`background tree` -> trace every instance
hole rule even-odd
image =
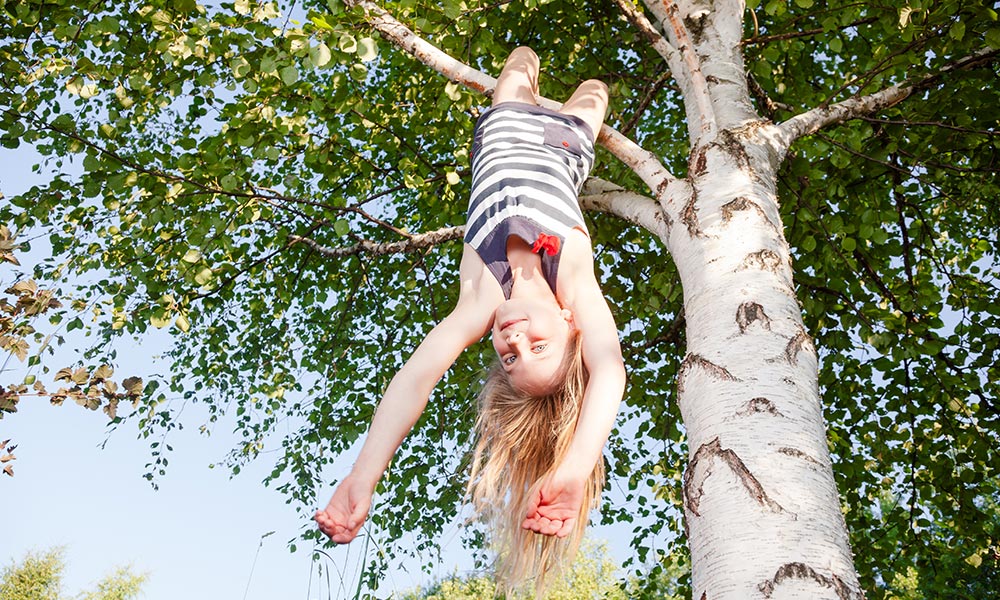
[[[213,422],[228,415],[238,438],[233,470],[269,445],[282,448],[270,481],[310,512],[323,466],[352,445],[365,429],[379,393],[407,351],[449,307],[467,184],[469,133],[493,74],[514,45],[531,44],[546,61],[542,95],[560,99],[582,77],[600,77],[611,85],[613,102],[601,160],[585,192],[604,288],[621,324],[632,380],[619,434],[609,449],[612,484],[604,519],[634,525],[636,557],[644,562],[657,535],[681,547],[682,506],[691,530],[695,596],[716,597],[703,560],[713,524],[724,531],[832,541],[837,567],[786,557],[763,561],[741,579],[746,593],[767,595],[779,585],[814,585],[814,595],[857,596],[839,522],[842,507],[864,589],[878,598],[897,574],[914,572],[928,598],[975,580],[997,539],[998,410],[997,159],[998,154],[997,13],[985,3],[911,1],[907,3],[667,2],[394,2],[389,16],[373,4],[307,3],[293,23],[284,5],[244,0],[207,9],[192,0],[87,6],[67,1],[5,3],[0,127],[5,145],[35,144],[55,176],[2,208],[0,221],[51,247],[52,259],[34,266],[35,279],[74,284],[87,315],[66,315],[67,322],[89,327],[99,341],[91,355],[115,363],[115,339],[157,327],[175,328],[174,375],[149,384],[134,419],[142,431],[172,428],[185,401],[206,402]],[[452,368],[382,484],[371,533],[391,540],[414,530],[422,551],[459,512],[464,450],[485,346]],[[829,445],[823,439],[816,383],[822,393]],[[403,549],[391,547],[372,561],[394,560]],[[842,491],[839,507],[829,475],[832,466]]]
[[[63,552],[59,547],[34,554],[28,554],[19,562],[12,561],[0,574],[0,596],[6,600],[66,600],[70,598],[78,598],[82,600],[130,600],[138,597],[146,576],[133,574],[128,567],[119,567],[98,582],[95,589],[72,596],[66,595],[62,589],[62,575],[66,566],[63,557]]]
[[[585,541],[575,562],[563,575],[555,580],[545,597],[554,600],[582,600],[586,599],[623,600],[640,597],[639,595],[626,593],[617,574],[618,566],[609,555],[605,546]],[[400,595],[400,600],[493,600],[496,596],[496,583],[488,574],[464,577],[455,576],[446,579],[426,589],[420,589]],[[668,596],[657,596],[669,600],[676,600]]]

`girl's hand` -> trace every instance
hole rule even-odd
[[[522,527],[544,535],[554,535],[561,538],[570,534],[575,526],[583,500],[586,479],[568,475],[556,471],[543,479],[528,508],[526,517],[522,524]]]
[[[337,543],[347,543],[353,540],[357,535],[366,518],[371,505],[372,491],[371,487],[348,475],[338,486],[326,508],[317,512],[314,517],[321,531]]]

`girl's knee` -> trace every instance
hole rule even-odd
[[[525,58],[537,62],[539,60],[536,53],[528,46],[519,46],[512,51],[508,57],[508,61],[514,58]]]
[[[578,89],[585,89],[593,93],[597,93],[607,97],[609,93],[609,88],[604,82],[598,79],[587,79],[578,86]]]

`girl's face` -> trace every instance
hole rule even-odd
[[[571,311],[560,308],[557,303],[525,298],[515,298],[504,302],[496,309],[492,331],[492,341],[504,368],[516,388],[533,395],[543,395],[556,387],[563,374],[561,369],[573,326]]]

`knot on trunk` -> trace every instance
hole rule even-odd
[[[694,516],[700,516],[700,500],[704,493],[703,488],[704,483],[713,472],[713,466],[718,462],[728,467],[734,474],[753,499],[773,512],[783,512],[784,508],[769,497],[761,484],[734,450],[722,447],[718,436],[711,441],[701,445],[692,458],[684,475],[683,488],[685,504]]]
[[[742,335],[754,322],[759,321],[762,327],[767,330],[770,330],[770,319],[766,314],[763,308],[760,304],[753,302],[745,302],[738,307],[736,315],[736,322]]]
[[[746,416],[757,413],[767,413],[779,417],[785,417],[774,405],[768,398],[762,397],[756,397],[747,402],[736,414],[739,416]]]
[[[811,567],[803,563],[794,562],[782,565],[776,572],[773,578],[760,584],[758,588],[766,598],[770,598],[778,586],[784,581],[793,579],[810,580],[820,586],[833,589],[840,600],[864,600],[864,594],[859,590],[851,589],[840,577],[833,573],[828,576],[820,573]]]
[[[757,252],[749,254],[743,261],[740,270],[746,270],[752,268],[777,272],[781,264],[781,258],[777,253],[769,249],[764,249]]]
[[[712,362],[697,354],[688,354],[682,362],[678,375],[678,391],[681,395],[684,391],[684,381],[690,370],[696,368],[702,369],[712,377],[716,379],[727,381],[739,381],[739,379],[733,375],[725,368]]]

